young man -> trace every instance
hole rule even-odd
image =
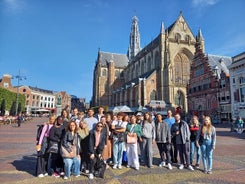
[[[94,110],[93,109],[89,109],[88,112],[87,117],[83,120],[87,123],[89,131],[93,129],[94,129],[94,128],[98,122],[98,120],[93,116],[94,114]]]
[[[98,110],[98,114],[95,115],[95,118],[98,119],[99,123],[101,118],[101,117],[105,116],[104,113],[104,107],[102,106],[100,106]]]
[[[175,142],[175,140],[173,137],[171,141],[173,143],[170,146],[170,150],[171,162],[174,163],[178,163],[177,156],[177,150]],[[175,123],[175,119],[172,114],[173,114],[171,110],[169,108],[167,111],[167,119],[166,117],[163,121],[167,123],[168,124],[168,128],[171,130],[172,125]]]
[[[176,113],[175,116],[175,122],[172,126],[171,130],[171,134],[175,139],[177,150],[179,153],[180,160],[180,164],[179,168],[181,171],[184,167],[184,164],[186,164],[188,169],[193,171],[194,170],[190,163],[190,132],[188,124],[183,120],[182,121],[181,117],[179,113]]]

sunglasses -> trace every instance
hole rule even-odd
[[[102,125],[98,125],[97,127],[104,127]]]

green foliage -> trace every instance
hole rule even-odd
[[[1,111],[0,116],[4,116],[5,115],[5,111],[6,107],[5,99],[2,99],[0,111]]]
[[[10,111],[12,106],[14,105],[12,104],[16,104],[17,93],[15,93],[6,89],[2,88],[0,88],[0,101],[1,103],[4,99],[5,101],[5,111]],[[22,105],[20,105],[21,107],[21,111],[25,111],[26,99],[25,95],[21,94],[19,94],[18,102]],[[15,108],[14,113],[16,110]]]

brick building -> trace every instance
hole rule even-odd
[[[231,117],[231,109],[230,92],[229,71],[227,67],[231,64],[231,59],[230,57],[211,55],[210,54],[206,55],[204,52],[204,40],[200,29],[196,39],[196,48],[193,60],[191,66],[190,80],[188,87],[188,108],[190,114],[195,114],[200,116],[204,114],[211,116],[214,123],[217,123],[221,121],[228,121]]]

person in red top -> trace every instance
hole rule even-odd
[[[190,129],[191,136],[190,137],[190,162],[192,166],[195,152],[196,150],[196,162],[195,167],[198,168],[199,168],[200,163],[200,159],[201,155],[200,147],[197,147],[196,141],[196,137],[197,137],[200,126],[200,124],[197,116],[194,115],[191,120],[189,125]]]

